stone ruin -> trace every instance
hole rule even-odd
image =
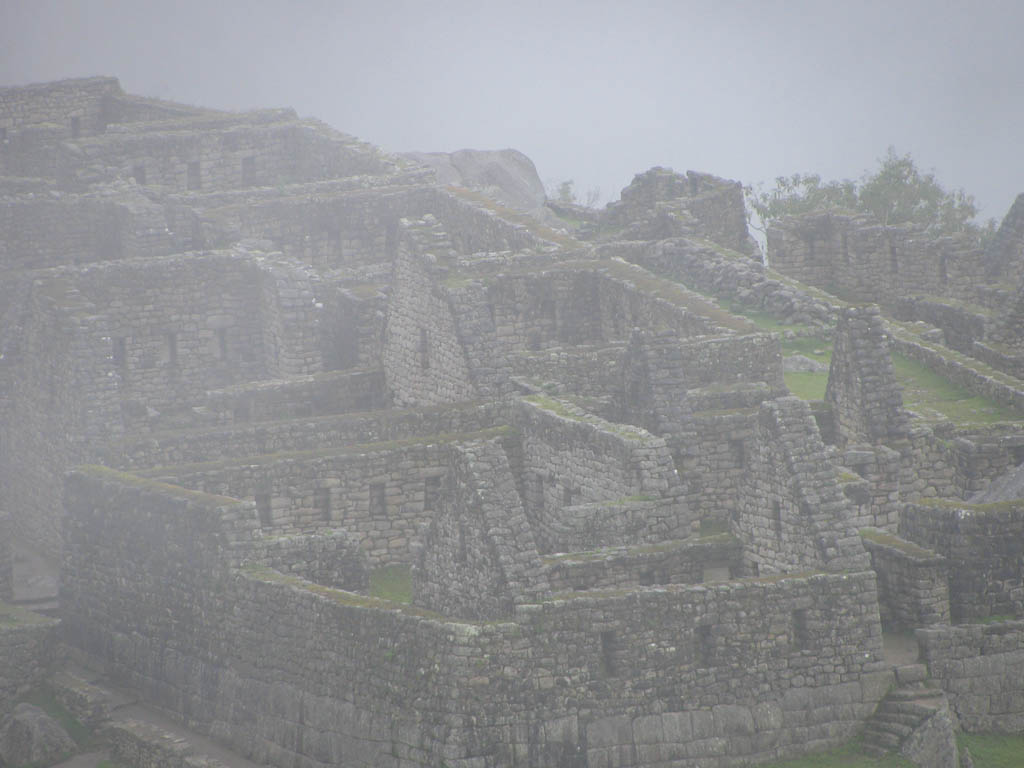
[[[567,205],[537,206],[522,156],[470,155],[393,156],[289,110],[224,113],[128,95],[109,77],[0,89],[0,600],[19,598],[12,560],[28,549],[62,565],[58,617],[0,623],[0,715],[47,677],[89,723],[110,718],[89,680],[74,678],[65,660],[99,671],[169,717],[256,762],[290,768],[326,766],[730,766],[783,758],[837,745],[857,735],[932,767],[958,764],[951,728],[1024,732],[1024,506],[1011,479],[1024,454],[1020,275],[1024,246],[1020,199],[986,254],[962,242],[829,213],[787,220],[769,233],[768,268],[747,232],[741,185],[705,174],[656,168],[639,175],[605,211],[569,210],[580,228],[561,227]],[[986,426],[927,422],[904,408],[890,349],[1022,415]],[[788,394],[779,339],[735,312],[811,327],[835,343],[825,400],[812,404]],[[109,731],[124,764],[180,765],[149,730],[121,723]],[[370,596],[369,581],[383,567],[411,573],[410,603]],[[887,661],[882,630],[916,631],[920,663]],[[892,717],[902,699],[918,702],[913,724]]]

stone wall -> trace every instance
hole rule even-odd
[[[961,729],[971,732],[993,731],[1007,733],[1020,733],[1024,728],[1024,622],[1017,621],[978,625],[917,629],[916,634],[923,661],[927,663],[930,676],[945,692]]]
[[[471,378],[466,355],[459,336],[456,317],[432,266],[438,255],[446,255],[449,246],[445,234],[432,218],[421,220],[418,225],[406,228],[394,266],[394,284],[388,307],[388,316],[382,357],[387,380],[397,404],[427,405],[473,399],[477,393]]]
[[[77,140],[73,145],[57,147],[57,177],[66,188],[77,189],[94,183],[132,177],[168,191],[222,189],[306,181],[335,177],[388,172],[393,166],[378,150],[313,120],[297,121],[287,112],[254,113],[249,116],[228,115],[194,118],[137,126],[127,125],[101,135]]]
[[[891,631],[899,631],[937,624],[949,624],[950,617],[947,560],[931,551],[924,549],[877,528],[861,529],[862,540],[871,557],[872,566],[877,578],[880,613],[883,627]]]
[[[628,589],[661,584],[692,584],[726,580],[740,572],[741,550],[738,540],[727,533],[711,536],[632,547],[615,547],[572,553],[546,556],[543,560],[552,591],[556,593],[587,590]]]
[[[455,436],[428,436],[386,443],[341,446],[334,449],[274,454],[201,464],[148,470],[142,474],[212,494],[255,500],[264,533],[276,535],[343,527],[363,549],[373,566],[412,561],[411,542],[419,538],[421,526],[439,510],[440,490],[450,463],[449,443],[476,439],[480,433]]]
[[[954,623],[997,616],[1024,617],[1024,503],[1018,501],[974,505],[958,502],[927,500],[917,504],[906,505],[901,517],[900,535],[945,557],[949,563],[949,586],[951,615]]]
[[[4,511],[0,510],[0,601],[8,601],[13,599],[13,559],[12,546],[13,528],[9,514]]]
[[[909,225],[883,226],[866,216],[823,212],[786,217],[770,226],[767,235],[768,258],[773,268],[804,283],[824,289],[849,301],[872,302],[890,305],[909,295],[955,296],[965,299],[973,297],[976,285],[984,280],[982,255],[973,239],[966,235],[934,237]]]
[[[26,126],[48,123],[60,124],[68,129],[70,137],[73,125],[72,120],[76,118],[78,133],[83,136],[92,135],[103,131],[108,121],[108,100],[122,92],[118,80],[112,77],[93,77],[60,81],[26,86],[0,88],[0,130],[5,129],[9,132]]]
[[[908,422],[902,404],[902,391],[895,378],[886,337],[884,321],[877,306],[843,308],[836,330],[825,400],[832,406],[839,445],[862,442],[874,444],[907,438]]]
[[[630,185],[622,190],[620,200],[609,204],[599,217],[596,234],[602,237],[616,237],[623,240],[656,240],[685,235],[700,237],[741,253],[752,255],[757,249],[748,231],[741,183],[693,171],[679,174],[665,168],[655,167],[634,177]]]
[[[0,269],[35,269],[70,264],[80,264],[117,259],[166,255],[180,248],[181,242],[169,231],[163,209],[143,196],[133,184],[121,184],[98,193],[83,195],[56,194],[43,197],[37,194],[12,197],[0,205]]]
[[[1018,195],[986,249],[984,257],[986,282],[1006,281],[1016,285],[1019,278],[1022,259],[1024,255],[1024,194]]]
[[[319,584],[344,590],[365,592],[369,586],[369,570],[366,555],[359,547],[358,541],[346,532],[337,530],[301,535],[271,536],[265,535],[251,547],[247,555],[247,563],[252,566],[264,567]]]
[[[699,511],[702,519],[723,523],[731,520],[740,504],[758,448],[758,408],[739,408],[722,410],[698,411],[693,413],[694,436],[691,444],[677,446],[676,464],[684,473],[688,507]]]
[[[835,309],[831,303],[787,283],[779,274],[767,269],[759,262],[735,252],[724,251],[683,237],[651,243],[613,243],[595,248],[597,255],[609,257],[617,256],[641,266],[655,274],[676,280],[695,290],[733,303],[745,309],[768,312],[785,324],[806,324],[828,330],[835,325]]]
[[[740,497],[741,504],[733,521],[733,531],[743,541],[745,566],[752,572],[761,574],[824,568],[840,570],[866,568],[869,561],[853,525],[853,510],[838,485],[834,467],[828,460],[812,415],[806,403],[793,396],[762,403],[759,411],[756,444],[750,454]]]
[[[564,551],[616,544],[635,544],[687,537],[696,516],[685,507],[684,494],[665,440],[636,427],[609,423],[566,402],[535,395],[518,401],[512,412],[512,424],[521,438],[521,481],[526,509],[541,552]]]
[[[507,457],[499,439],[453,446],[450,470],[443,484],[439,507],[423,536],[413,571],[413,604],[451,616],[466,619],[495,619],[512,616],[516,604],[535,602],[550,596],[550,588],[539,558],[532,530],[525,515]]]
[[[56,633],[60,622],[5,603],[0,600],[0,719],[8,714],[18,699],[44,683],[56,654]]]
[[[316,419],[302,419],[256,423],[240,421],[211,428],[182,431],[155,432],[139,436],[130,436],[112,443],[103,454],[104,464],[127,469],[143,469],[159,466],[177,465],[295,451],[325,451],[350,445],[406,440],[417,436],[462,434],[492,428],[504,422],[506,409],[495,403],[473,403],[411,410],[392,409],[330,416],[318,415]]]
[[[73,518],[67,563],[71,580],[67,638],[103,662],[110,673],[186,722],[260,762],[309,768],[320,762],[383,766],[447,764],[467,768],[523,762],[553,768],[584,752],[589,765],[652,766],[671,759],[692,767],[714,757],[722,764],[787,756],[844,741],[854,734],[892,682],[882,658],[872,573],[828,575],[694,587],[670,585],[629,594],[592,592],[570,600],[521,605],[509,621],[478,623],[454,622],[256,567],[230,575],[217,563],[235,560],[248,547],[226,535],[229,517],[245,519],[250,507],[148,486],[127,478],[112,480],[88,470],[68,478]],[[188,564],[169,589],[157,586],[177,564]],[[775,630],[768,636],[740,631],[752,622]]]
[[[378,369],[319,373],[274,380],[249,382],[207,391],[204,400],[204,406],[210,419],[221,425],[239,424],[248,422],[319,417],[386,408],[390,405],[390,395],[382,371]]]

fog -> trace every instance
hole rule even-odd
[[[1024,45],[1024,2],[1000,1],[891,0],[838,3],[821,0],[610,2],[595,0],[489,2],[485,0],[346,2],[323,0],[282,1],[0,0],[0,83],[8,85],[101,74],[117,75],[128,92],[221,108],[288,106],[392,151],[517,148],[531,157],[548,185],[572,178],[581,192],[600,187],[602,200],[614,199],[635,173],[654,165],[706,171],[752,183],[809,170],[828,178],[856,177],[874,168],[890,144],[947,185],[973,192],[984,216],[1001,218],[1024,185]]]

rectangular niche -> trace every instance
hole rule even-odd
[[[369,485],[369,514],[371,518],[378,519],[382,519],[387,517],[386,491],[386,486],[384,482],[376,482]]]

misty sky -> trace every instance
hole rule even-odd
[[[290,106],[392,151],[517,148],[530,156],[549,185],[571,177],[582,192],[599,186],[604,200],[614,199],[634,174],[654,165],[706,171],[752,183],[795,172],[814,171],[826,178],[858,177],[893,145],[949,186],[973,192],[985,215],[1001,219],[1024,183],[1024,3],[1020,0],[822,0],[706,1],[462,0],[350,2],[346,0],[0,0],[0,84],[10,85],[97,74],[116,75],[128,92],[221,108]]]

